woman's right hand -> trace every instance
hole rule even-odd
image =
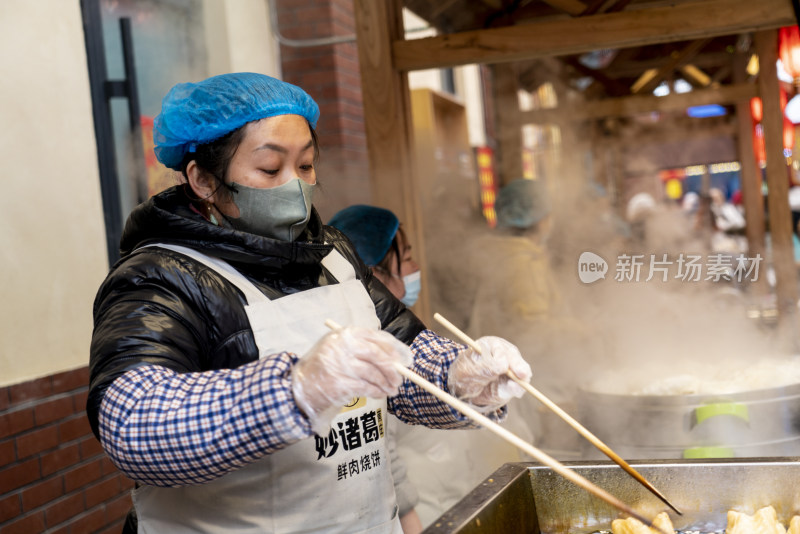
[[[308,419],[315,433],[322,435],[328,434],[330,422],[346,402],[354,397],[367,397],[378,398],[397,394],[403,379],[394,366],[395,362],[405,366],[411,365],[412,357],[410,348],[386,332],[358,327],[345,327],[327,334],[321,338],[295,366],[292,372],[292,388],[296,403]]]

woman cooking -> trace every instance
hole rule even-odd
[[[527,381],[531,371],[515,347],[501,338],[482,337],[483,357],[430,331],[370,273],[341,233],[322,224],[310,201],[315,183],[317,105],[302,89],[267,76],[242,72],[175,86],[166,96],[154,125],[155,151],[160,162],[182,173],[187,182],[153,197],[132,211],[120,242],[122,256],[100,288],[95,301],[87,412],[92,428],[115,465],[138,484],[133,496],[140,532],[400,532],[385,446],[386,411],[406,422],[440,428],[472,427],[467,419],[405,379],[393,367],[397,361],[498,420],[505,417],[505,403],[523,390],[503,377],[509,368]],[[333,331],[324,325],[329,318],[344,327]]]

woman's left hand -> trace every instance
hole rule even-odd
[[[481,348],[480,353],[470,349],[457,357],[449,369],[448,388],[455,396],[487,411],[493,411],[504,405],[513,397],[521,397],[524,393],[523,388],[511,380],[507,374],[509,370],[521,380],[528,382],[532,376],[531,367],[522,357],[517,347],[503,338],[487,336],[476,340]]]

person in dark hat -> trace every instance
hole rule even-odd
[[[344,233],[353,244],[358,254],[377,279],[381,281],[394,296],[409,307],[415,304],[421,288],[420,268],[411,255],[411,247],[396,215],[389,210],[375,206],[363,205],[353,205],[339,211],[327,223]],[[415,534],[421,532],[423,526],[415,507],[419,500],[418,490],[408,477],[406,463],[397,451],[397,433],[403,431],[399,424],[390,425],[387,435],[387,444],[391,457],[392,476],[399,508],[400,519],[404,534]]]
[[[550,243],[553,221],[552,207],[547,182],[543,179],[515,179],[500,188],[495,205],[498,224],[495,232],[476,245],[480,280],[469,327],[472,336],[491,331],[508,338],[519,347],[526,361],[535,363],[538,370],[536,388],[570,412],[575,402],[576,377],[580,375],[575,364],[601,355],[601,340],[594,330],[570,312],[562,297],[562,291],[551,264]],[[573,458],[579,456],[580,444],[578,434],[561,432],[563,421],[529,396],[513,400],[511,414],[507,422],[508,428],[520,435],[527,435],[538,447],[555,455],[566,454]],[[486,257],[495,258],[491,264],[479,260]],[[581,283],[576,275],[574,281]]]
[[[508,331],[508,316],[517,321],[530,320],[548,315],[559,299],[552,276],[545,244],[550,234],[552,222],[549,198],[544,181],[523,178],[512,181],[499,189],[495,205],[497,216],[497,232],[480,243],[479,248],[483,250],[482,257],[487,254],[498,259],[489,266],[484,262],[477,261],[482,282],[479,286],[470,323],[470,330],[473,334],[489,331]]]
[[[414,260],[411,253],[412,248],[396,215],[387,209],[365,205],[354,205],[341,210],[332,217],[328,224],[342,231],[351,241],[365,264],[372,269],[374,275],[402,302],[409,307],[415,305],[421,289],[421,274],[419,266]]]

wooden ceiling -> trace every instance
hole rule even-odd
[[[585,102],[574,105],[559,98],[559,108],[508,113],[512,117],[502,117],[503,132],[519,131],[518,124],[546,122],[552,117],[558,120],[582,120],[638,113],[647,110],[682,109],[702,103],[735,104],[745,210],[749,213],[748,240],[751,255],[763,252],[763,203],[760,180],[752,148],[752,123],[748,111],[751,96],[761,96],[764,107],[763,129],[766,156],[769,214],[779,308],[791,318],[797,315],[797,272],[792,254],[791,229],[777,72],[777,28],[798,24],[791,0],[353,0],[355,15],[373,201],[398,213],[425,264],[419,184],[425,173],[414,171],[413,133],[407,75],[409,71],[472,64],[492,65],[492,86],[512,95],[507,79],[503,63],[514,65],[524,85],[535,85],[544,68],[555,64],[556,75],[563,69],[567,83],[584,87]],[[646,94],[648,81],[641,76],[651,68],[656,72],[651,84],[685,75],[690,83],[703,85],[703,89],[662,97]],[[438,35],[413,39],[404,34],[401,7],[406,7],[438,29]],[[751,37],[762,64],[756,83],[741,79],[742,64]],[[520,143],[497,136],[498,147],[510,147],[508,161]],[[421,317],[429,317],[425,294],[417,307]],[[608,49],[607,63],[589,62]],[[516,177],[521,173],[500,172],[501,176]],[[549,112],[548,117],[532,116],[533,112]]]
[[[405,0],[403,5],[437,29],[440,35],[419,46],[413,40],[395,44],[394,54],[397,66],[407,70],[464,63],[471,53],[474,62],[518,61],[520,85],[530,91],[553,75],[553,68],[544,68],[541,59],[556,58],[562,68],[556,68],[557,74],[565,84],[584,93],[589,100],[650,94],[661,83],[673,84],[679,78],[697,89],[723,86],[747,80],[734,79],[734,64],[737,54],[750,54],[752,45],[750,31],[795,23],[791,0],[672,0],[668,2],[661,0]]]

